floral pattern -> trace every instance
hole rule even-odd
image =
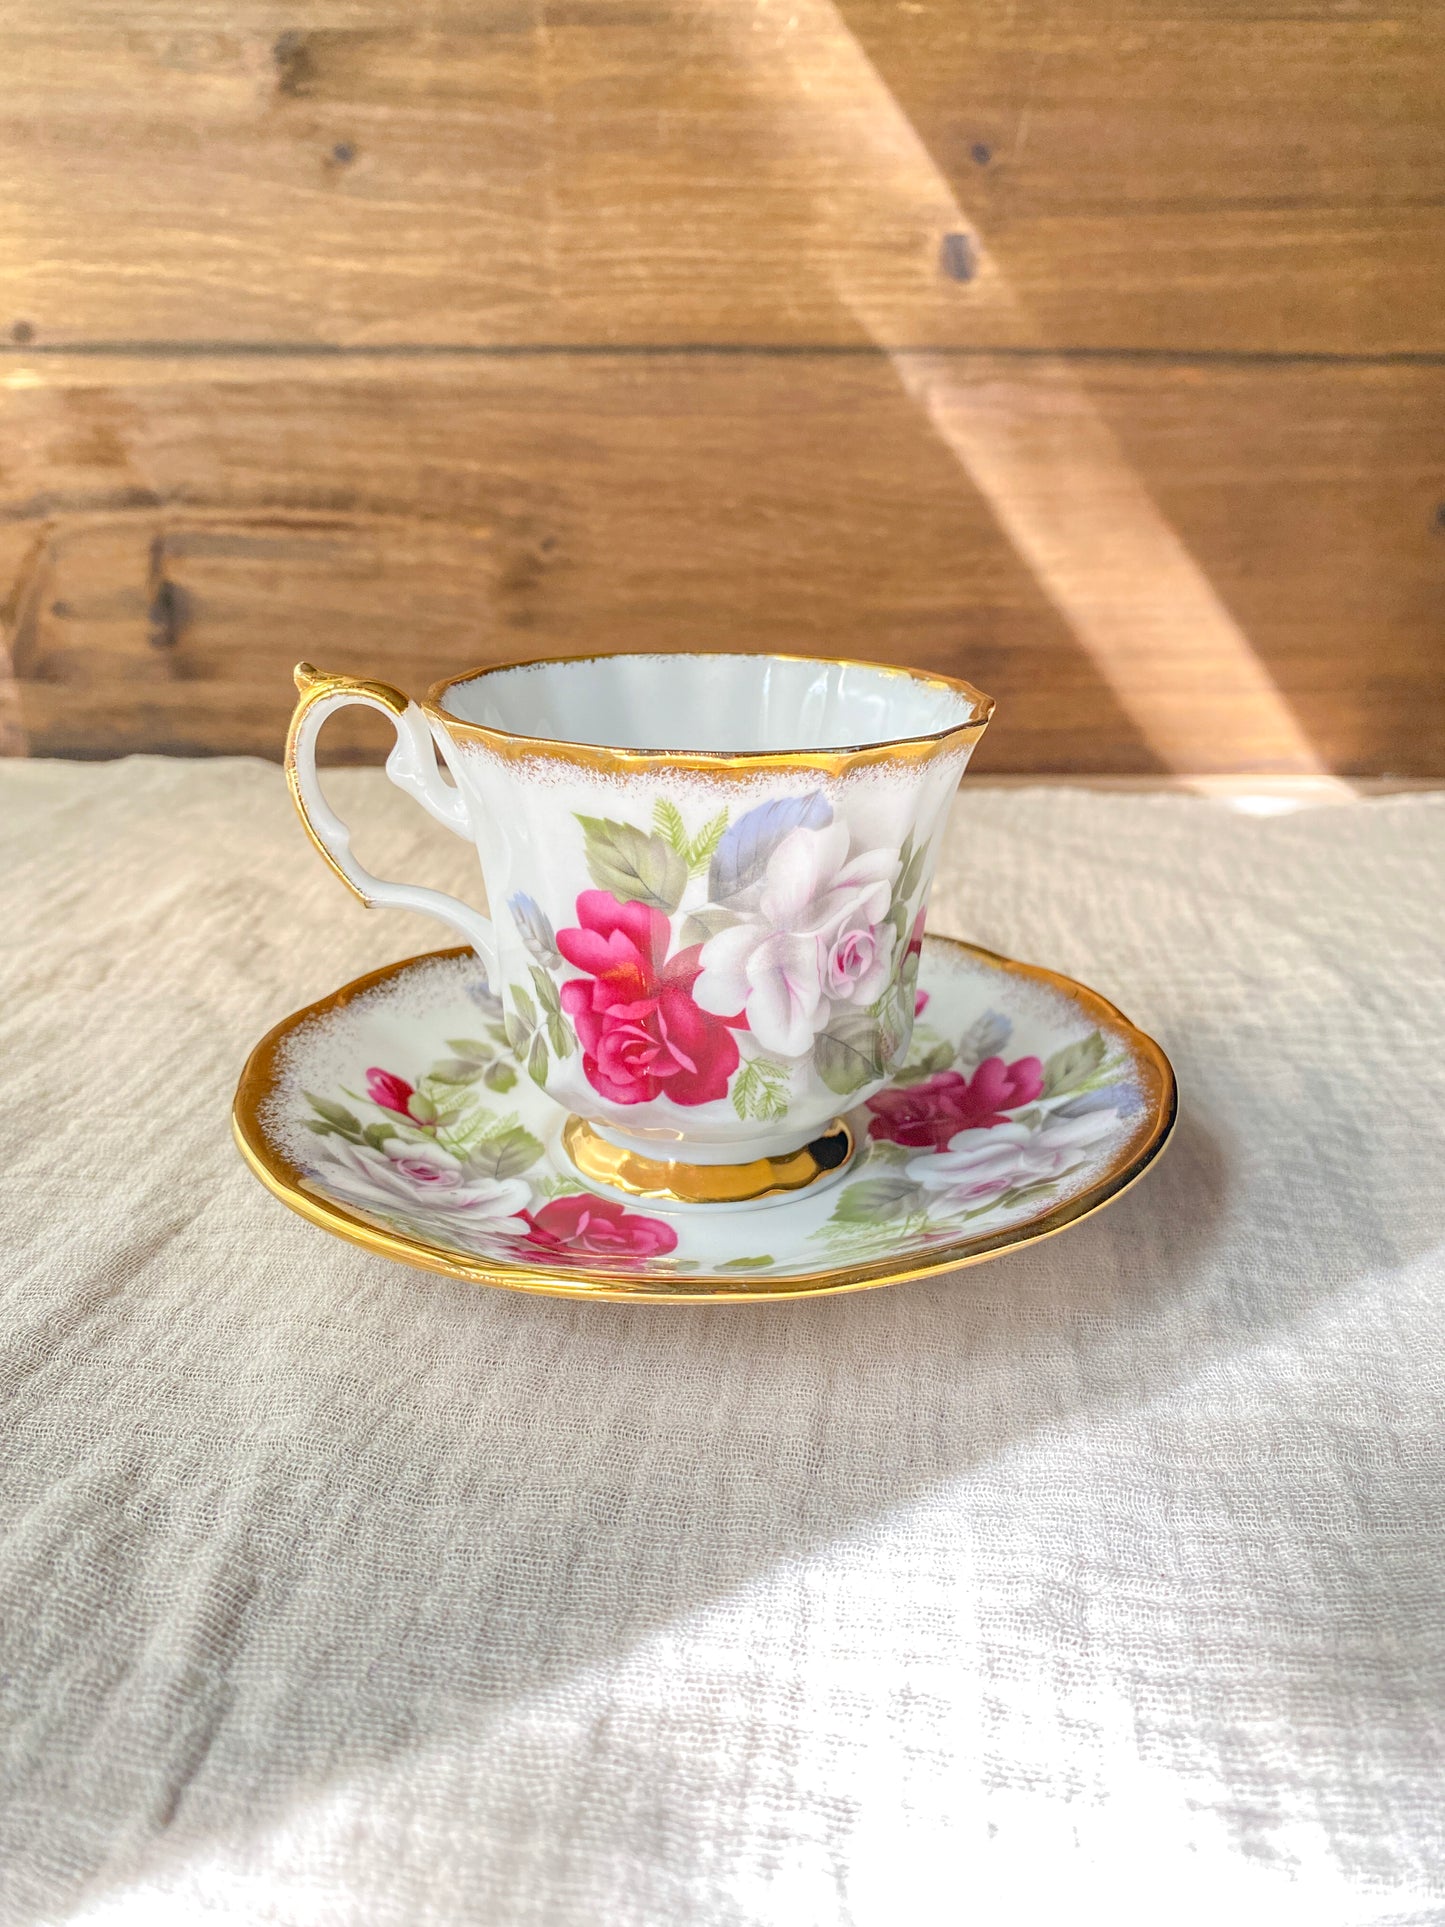
[[[518,1216],[531,1197],[528,1187],[516,1180],[498,1180],[467,1169],[464,1163],[439,1145],[391,1137],[380,1146],[342,1142],[330,1149],[326,1173],[328,1189],[341,1201],[373,1214],[397,1218],[423,1235],[472,1243],[479,1235],[517,1237],[526,1235],[527,1227]]]
[[[610,818],[576,816],[590,882],[555,919],[525,892],[509,897],[508,907],[529,964],[530,982],[508,985],[505,1025],[517,1057],[544,1088],[552,1067],[580,1046],[582,1071],[592,1089],[609,1102],[633,1107],[663,1098],[685,1108],[729,1100],[740,1119],[781,1122],[814,1077],[828,1093],[848,1097],[883,1081],[905,1056],[914,1019],[927,849],[868,839],[838,815],[822,791],[764,802],[732,819],[724,809],[690,832],[676,804],[659,798],[649,827]]]
[[[958,997],[937,979],[893,1086],[868,1096],[851,1115],[861,1151],[836,1188],[759,1218],[734,1217],[731,1247],[690,1220],[595,1194],[544,1149],[556,1112],[525,1077],[500,1002],[475,981],[462,1000],[481,1034],[447,1037],[445,1053],[420,1066],[391,1057],[356,1074],[356,1087],[308,1095],[306,1179],[318,1191],[370,1219],[431,1244],[508,1264],[649,1274],[787,1272],[950,1244],[1031,1216],[1117,1154],[1143,1104],[1127,1048],[1096,1029],[1049,1048],[1035,1028],[1035,1050],[1013,1048],[1014,1018],[990,1007],[962,1028],[940,1029]],[[665,1076],[701,1078],[709,1065],[715,1083],[757,1075],[760,1058],[723,1071],[737,1028],[711,1013],[677,1014],[698,979],[697,945],[669,953],[671,925],[659,912],[599,891],[584,920],[555,934],[585,996],[565,995],[585,1052],[643,1082],[667,1054],[680,1066]],[[780,1241],[762,1252],[751,1243],[764,1226]],[[704,1047],[686,1027],[706,1026]]]
[[[918,1084],[882,1091],[866,1101],[872,1115],[869,1136],[916,1148],[942,1149],[961,1130],[1004,1123],[1011,1109],[1032,1103],[1042,1092],[1043,1066],[1036,1057],[1021,1058],[1008,1065],[999,1057],[990,1057],[978,1066],[971,1079],[957,1070],[939,1071]]]
[[[527,1241],[557,1259],[573,1263],[599,1257],[614,1262],[643,1260],[673,1252],[678,1242],[676,1230],[667,1221],[628,1210],[619,1202],[584,1193],[556,1197],[528,1218]]]
[[[763,864],[759,880],[737,896],[738,919],[702,946],[697,1002],[713,1012],[745,1010],[749,1029],[762,1048],[781,1058],[806,1056],[838,1006],[872,1006],[889,981],[895,937],[886,920],[898,871],[897,851],[874,850],[851,854],[848,828],[835,820],[816,828],[805,822],[782,836]]]
[[[1125,1055],[1111,1049],[1097,1030],[1042,1059],[1028,1054],[1007,1061],[1001,1054],[1012,1033],[1012,1019],[989,1009],[954,1044],[918,1029],[913,1053],[896,1086],[868,1098],[869,1137],[882,1161],[845,1187],[820,1236],[837,1244],[887,1249],[901,1239],[930,1243],[957,1237],[959,1228],[985,1216],[1005,1217],[1032,1207],[1089,1164],[1139,1105]]]
[[[638,902],[622,903],[608,891],[591,890],[577,896],[578,927],[560,930],[555,941],[564,959],[586,975],[566,982],[561,993],[561,1006],[572,1020],[584,1050],[583,1067],[589,1082],[601,1095],[626,1106],[646,1102],[665,1092],[678,1105],[693,1106],[724,1098],[741,1056],[731,1028],[743,1022],[740,1014],[719,1017],[701,1008],[692,993],[700,971],[700,945],[667,957],[672,926],[657,908]]]
[[[564,1184],[540,1169],[544,1156],[542,1141],[525,1127],[516,1112],[497,1114],[479,1093],[515,1085],[517,1070],[504,1061],[509,1042],[494,1013],[501,1007],[486,992],[478,1000],[489,1017],[489,1038],[451,1038],[451,1055],[434,1062],[414,1083],[395,1071],[373,1065],[364,1075],[365,1093],[345,1092],[356,1104],[380,1114],[370,1119],[336,1099],[308,1093],[308,1130],[321,1141],[310,1176],[328,1196],[411,1236],[484,1255],[544,1254],[548,1262],[567,1264],[605,1258],[609,1264],[634,1264],[673,1251],[678,1238],[671,1224]]]

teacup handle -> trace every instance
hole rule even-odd
[[[397,739],[384,767],[391,781],[414,796],[437,821],[468,839],[472,833],[461,793],[441,779],[434,741],[425,711],[389,684],[323,673],[302,661],[293,672],[300,697],[290,722],[285,753],[285,771],[292,798],[307,834],[325,862],[364,905],[395,907],[422,912],[452,924],[476,950],[491,980],[495,980],[495,940],[491,919],[451,895],[428,887],[378,879],[352,854],[350,830],[329,806],[321,790],[315,759],[316,742],[323,722],[342,706],[358,702],[381,712],[393,723]]]

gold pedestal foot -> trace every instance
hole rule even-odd
[[[562,1141],[567,1154],[584,1178],[636,1197],[689,1205],[739,1203],[802,1190],[835,1172],[852,1156],[855,1136],[845,1120],[836,1120],[822,1135],[794,1152],[735,1164],[699,1164],[655,1158],[612,1144],[582,1118],[571,1114],[563,1127]]]

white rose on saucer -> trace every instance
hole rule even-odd
[[[525,1237],[528,1227],[516,1216],[530,1204],[530,1187],[519,1179],[498,1180],[472,1171],[440,1144],[397,1137],[387,1138],[381,1148],[334,1140],[328,1145],[326,1162],[319,1175],[328,1193],[338,1201],[377,1215],[403,1217],[410,1227],[450,1240],[480,1232],[490,1236]]]
[[[916,1157],[907,1164],[907,1174],[929,1190],[945,1193],[948,1204],[977,1205],[1021,1187],[1061,1178],[1086,1161],[1090,1148],[1112,1132],[1118,1119],[1114,1110],[1099,1109],[1075,1117],[1050,1119],[1037,1130],[1015,1121],[963,1130],[950,1139],[945,1149]]]

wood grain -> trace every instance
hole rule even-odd
[[[97,0],[54,0],[42,12],[12,0],[0,11],[1,332],[42,347],[113,343],[884,345],[1390,354],[1445,351],[1445,13],[1437,7],[1271,1],[1209,6],[1154,0],[721,0],[438,0],[417,12],[371,0],[137,0],[120,15]]]
[[[19,722],[33,754],[110,755],[134,749],[277,754],[292,698],[289,668],[297,657],[415,689],[472,663],[581,649],[781,647],[904,660],[965,674],[1000,699],[977,766],[998,771],[1331,769],[1411,778],[1445,775],[1441,669],[1445,368],[1038,362],[1006,355],[918,358],[631,354],[405,360],[52,358],[0,393],[0,604],[15,665]],[[1118,534],[1118,562],[1061,508],[1053,548],[1020,554],[1020,516],[1054,484],[1058,448],[1084,450],[1096,466],[1067,473]],[[329,727],[327,749],[339,759],[377,745],[343,720]],[[1223,613],[1201,626],[1179,571],[1191,570]],[[1246,669],[1262,665],[1278,699],[1261,707]],[[921,376],[949,383],[948,408],[928,408]],[[1130,646],[1110,659],[1111,624]]]

